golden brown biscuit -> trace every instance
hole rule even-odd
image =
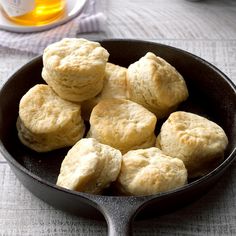
[[[141,147],[150,147],[154,145],[155,141],[154,131],[156,123],[156,119],[155,115],[150,112],[146,109],[140,105],[131,101],[123,99],[107,99],[103,100],[96,105],[93,110],[90,117],[90,130],[88,136],[96,139],[100,142],[111,146],[118,149],[123,153],[127,152],[127,151]]]
[[[129,99],[142,105],[155,114],[156,114],[157,118],[161,118],[167,116],[171,112],[176,109],[177,105],[188,98],[188,91],[185,82],[183,78],[176,70],[176,69],[163,59],[149,52],[138,61],[132,64],[128,67],[127,76],[127,83],[128,99]]]
[[[32,149],[38,152],[44,152],[68,146],[74,145],[78,140],[82,138],[85,130],[84,124],[80,114],[80,105],[64,100],[57,96],[51,88],[47,85],[39,84],[30,89],[21,99],[19,107],[19,117],[17,123],[18,135],[22,143]]]
[[[50,45],[44,50],[43,59],[44,69],[43,67],[42,75],[43,79],[47,82],[60,97],[69,101],[80,102],[91,98],[97,95],[102,90],[103,84],[103,78],[105,74],[105,68],[109,55],[109,53],[99,43],[86,40],[87,39],[69,38],[65,38],[60,41]]]
[[[201,176],[209,172],[215,168],[219,163],[222,159],[224,155],[224,151],[228,143],[227,137],[223,129],[215,123],[205,118],[192,113],[184,112],[175,112],[170,115],[166,122],[162,125],[160,133],[158,136],[156,145],[167,155],[171,156],[176,157],[182,160],[187,168],[189,177],[196,177]]]
[[[101,92],[95,97],[91,99],[84,101],[81,105],[82,112],[82,116],[85,120],[89,120],[89,119],[91,112],[95,105],[97,105],[100,101],[104,99],[115,98],[126,99],[127,95],[126,82],[126,74],[127,68],[122,67],[111,63],[107,63],[106,65],[104,81],[103,88]]]
[[[120,171],[122,156],[119,150],[117,150],[107,145],[101,144],[94,139],[90,138],[88,139],[82,139],[73,146],[69,151],[62,163],[59,176],[58,175],[57,185],[72,190],[96,194],[100,193],[103,189],[108,187],[111,183],[115,181]]]
[[[120,192],[126,195],[149,195],[164,192],[175,189],[182,186],[187,183],[187,171],[183,163],[180,159],[170,157],[165,155],[157,148],[154,147],[152,148],[135,150],[127,152],[123,157],[120,174],[117,180],[117,186]]]
[[[102,92],[99,95],[101,100],[102,99],[117,98],[122,99],[126,99],[127,95],[125,94],[127,93],[126,88],[126,76],[127,68],[110,63],[107,63],[105,70],[105,73],[104,84]]]

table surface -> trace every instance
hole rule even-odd
[[[107,1],[103,0],[104,9],[108,18],[106,32],[78,35],[93,40],[108,38],[128,38],[143,39],[171,45],[191,52],[207,60],[216,66],[236,83],[236,0],[208,0],[196,2],[181,0],[123,0]],[[102,235],[106,235],[107,227],[105,222],[74,216],[53,208],[35,197],[18,181],[3,157],[0,154],[0,235]],[[234,162],[217,184],[205,195],[200,199],[192,204],[176,212],[148,220],[136,221],[133,224],[134,235],[236,235],[236,162]],[[0,84],[4,83],[10,75],[35,55],[30,53],[24,53],[9,49],[0,47]]]

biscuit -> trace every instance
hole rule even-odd
[[[127,195],[149,195],[164,192],[175,189],[184,185],[187,183],[187,171],[183,163],[180,159],[167,156],[162,153],[160,149],[153,147],[152,148],[135,150],[130,151],[126,153],[123,157],[121,166],[121,170],[117,180],[117,187],[120,193]]]
[[[90,115],[92,110],[94,106],[98,104],[98,102],[104,99],[115,98],[126,99],[127,97],[126,92],[127,94],[126,83],[126,74],[127,68],[122,67],[111,63],[107,63],[106,65],[105,72],[104,82],[102,91],[95,97],[91,99],[84,101],[81,105],[82,112],[82,116],[85,120],[89,120]]]
[[[97,95],[102,90],[103,84],[103,78],[105,74],[105,68],[109,55],[109,53],[99,43],[86,40],[87,39],[69,38],[65,38],[60,41],[50,45],[44,50],[43,57],[43,63],[44,67],[42,72],[42,76],[49,86],[51,86],[56,93],[62,98],[70,101],[79,102],[89,99]]]
[[[132,149],[136,149],[142,147],[150,147],[154,145],[155,141],[154,131],[156,123],[156,119],[155,115],[140,105],[131,101],[123,99],[105,99],[98,103],[94,108],[91,114],[90,119],[90,128],[88,136],[96,139],[100,142],[111,146],[120,150],[123,154]]]
[[[19,117],[17,123],[18,136],[22,143],[32,149],[38,152],[45,152],[64,147],[73,145],[84,136],[85,127],[81,115],[80,105],[75,104],[71,102],[62,99],[54,93],[54,92],[48,85],[38,84],[29,90],[22,98],[19,105]]]
[[[167,155],[179,158],[183,161],[188,171],[188,174],[190,178],[198,177],[206,174],[215,168],[223,158],[226,147],[228,143],[227,137],[224,131],[220,126],[213,122],[205,118],[198,115],[191,113],[178,111],[180,112],[173,112],[162,126],[160,133],[158,136],[156,145]]]
[[[71,148],[63,161],[61,166],[60,173],[57,180],[57,185],[68,189],[77,191],[90,193],[97,194],[101,193],[103,189],[109,187],[110,184],[116,180],[120,171],[122,156],[119,150],[117,150],[107,145],[102,144],[94,139],[90,138],[88,139],[82,139],[78,142]]]
[[[104,85],[102,92],[99,94],[100,98],[100,99],[117,98],[122,99],[126,99],[126,76],[127,68],[117,65],[111,63],[107,63],[105,70],[105,74]]]
[[[178,73],[176,69],[163,59],[149,52],[138,61],[132,64],[128,67],[127,74],[127,85],[128,99],[129,99],[142,105],[155,114],[156,114],[157,118],[162,118],[166,116],[170,113],[177,108],[178,104],[187,99],[188,95],[188,91],[184,80],[182,76]]]

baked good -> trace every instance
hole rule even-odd
[[[120,174],[117,180],[117,187],[119,191],[123,194],[128,195],[149,195],[164,192],[175,189],[184,185],[187,183],[187,171],[183,163],[180,159],[167,156],[162,153],[160,149],[154,147],[146,149],[133,150],[128,152],[123,156]]]
[[[105,72],[104,84],[103,89],[99,95],[100,99],[116,98],[125,99],[126,99],[126,76],[127,68],[117,65],[111,63],[107,63],[106,65]]]
[[[157,118],[162,118],[166,116],[171,112],[177,108],[178,104],[187,99],[188,95],[188,91],[184,80],[182,76],[178,73],[176,69],[163,59],[150,52],[148,52],[144,57],[140,58],[140,60],[132,64],[128,67],[127,74],[127,83],[128,99],[129,99],[142,105],[155,114],[156,114]]]
[[[90,119],[90,128],[88,136],[96,139],[100,142],[111,146],[115,148],[120,150],[122,153],[126,153],[127,151],[141,147],[145,144],[146,147],[150,147],[154,145],[155,141],[153,140],[154,136],[154,131],[156,123],[156,119],[155,115],[150,112],[146,109],[140,105],[131,101],[123,99],[106,99],[99,102],[94,108],[91,114]]]
[[[42,76],[49,86],[51,86],[56,93],[62,98],[70,101],[79,102],[89,99],[97,95],[102,90],[103,84],[103,78],[105,74],[105,68],[109,55],[109,53],[99,43],[80,38],[65,38],[58,42],[51,44],[44,50],[43,57],[43,66]]]
[[[45,152],[64,147],[74,145],[77,141],[83,137],[85,129],[83,121],[80,114],[80,106],[71,102],[62,99],[54,93],[54,92],[48,85],[38,84],[29,90],[22,98],[19,105],[19,117],[17,123],[18,136],[22,143],[32,149],[38,152]]]
[[[162,125],[160,133],[158,136],[156,146],[158,147],[167,155],[179,158],[183,161],[188,171],[188,175],[192,178],[201,176],[206,174],[216,167],[223,158],[226,147],[228,143],[227,137],[224,131],[220,126],[213,122],[205,118],[195,114],[187,112],[179,111],[171,114],[164,124]]]
[[[90,138],[88,139],[82,139],[75,144],[69,151],[66,156],[61,165],[60,173],[57,180],[57,185],[68,189],[78,191],[90,193],[97,194],[101,193],[104,188],[107,188],[110,184],[116,180],[120,170],[122,158],[120,151],[113,148],[107,145],[102,144],[94,139]]]
[[[82,112],[82,116],[85,120],[89,120],[90,115],[92,110],[94,106],[98,104],[98,102],[104,99],[115,98],[126,99],[127,95],[125,94],[127,93],[126,88],[126,74],[127,68],[116,65],[111,63],[107,63],[106,65],[105,72],[104,82],[102,91],[95,97],[85,101],[81,104]]]

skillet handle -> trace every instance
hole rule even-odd
[[[97,198],[92,201],[96,203],[96,207],[104,216],[108,225],[108,235],[111,236],[128,236],[132,235],[132,222],[137,213],[140,211],[144,202],[142,199],[134,197],[111,197],[111,196],[105,199],[103,198]]]

